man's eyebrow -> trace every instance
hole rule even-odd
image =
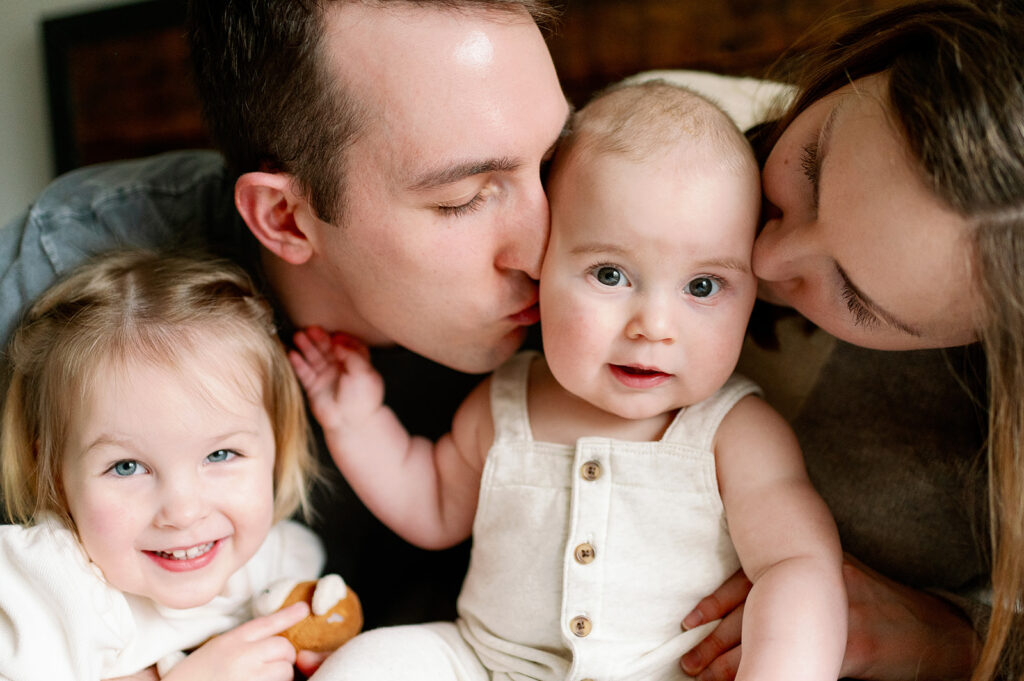
[[[511,157],[502,157],[493,159],[479,160],[473,160],[437,166],[422,173],[409,184],[409,190],[414,191],[423,191],[451,184],[475,175],[492,172],[512,172],[523,166],[523,160]],[[550,157],[568,130],[573,112],[572,104],[567,101],[569,110],[559,134],[545,153],[545,158]]]
[[[444,165],[429,169],[421,174],[410,183],[409,188],[413,191],[422,191],[454,183],[466,178],[485,173],[514,171],[522,165],[522,160],[506,157],[483,160],[473,160]]]
[[[851,293],[869,310],[884,323],[902,332],[915,337],[923,337],[923,333],[915,327],[902,321],[875,302],[853,283],[845,271],[838,263],[834,263],[837,271],[842,280],[844,287]]]

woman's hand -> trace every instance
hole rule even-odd
[[[841,676],[876,681],[896,681],[936,679],[968,679],[980,649],[980,640],[967,619],[954,607],[937,597],[895,582],[874,571],[847,554],[844,558],[843,572],[849,601],[849,621],[848,638]],[[685,672],[704,681],[731,681],[735,676],[741,652],[740,638],[743,604],[751,587],[750,582],[740,570],[684,618],[683,627],[687,629],[721,618],[713,631],[682,658],[681,665]]]

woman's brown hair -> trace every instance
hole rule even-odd
[[[945,1],[915,3],[874,15],[830,40],[796,46],[779,78],[798,85],[798,96],[777,122],[762,129],[752,138],[763,160],[794,117],[817,100],[860,77],[883,72],[888,76],[888,105],[893,123],[899,128],[927,184],[937,197],[965,218],[971,232],[975,278],[983,303],[977,319],[977,333],[987,361],[989,403],[987,455],[993,598],[991,618],[973,680],[986,681],[1000,675],[1018,679],[1024,672],[1024,6],[1019,2],[971,2]]]

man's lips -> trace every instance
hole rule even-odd
[[[529,326],[539,322],[539,304],[535,302],[508,317],[513,323],[523,326]]]
[[[663,372],[657,369],[635,365],[626,365],[608,364],[609,368],[613,376],[621,383],[627,387],[641,389],[654,387],[663,383],[672,378],[671,374]]]

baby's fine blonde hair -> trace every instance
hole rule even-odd
[[[752,150],[743,133],[723,110],[709,99],[685,87],[659,79],[638,81],[624,81],[600,90],[581,111],[576,112],[558,149],[558,155],[563,158],[590,151],[620,154],[638,162],[679,149],[684,149],[687,161],[699,167],[722,167],[739,172],[757,172],[757,165]]]
[[[272,311],[244,271],[229,261],[203,256],[164,254],[135,250],[109,253],[83,265],[45,292],[29,311],[11,339],[7,352],[8,383],[0,428],[0,473],[5,509],[12,522],[31,523],[42,512],[51,511],[73,528],[61,482],[61,459],[73,414],[80,413],[98,373],[137,362],[175,368],[185,366],[212,343],[226,344],[242,366],[249,370],[273,426],[276,449],[274,476],[276,520],[287,517],[300,508],[307,513],[307,485],[316,468],[309,450],[308,425],[301,391],[275,330]]]

